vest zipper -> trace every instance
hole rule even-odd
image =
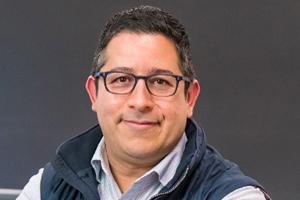
[[[184,173],[180,179],[176,183],[172,188],[165,192],[157,194],[150,198],[149,200],[152,200],[157,199],[164,195],[170,194],[172,192],[180,185],[187,175],[189,170],[189,167],[187,167]]]

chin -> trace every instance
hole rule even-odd
[[[160,157],[159,155],[161,152],[157,149],[159,148],[148,147],[145,145],[135,145],[134,147],[132,146],[128,149],[127,153],[132,157],[138,159],[142,159],[144,160],[149,159],[151,160],[157,158],[155,157]]]

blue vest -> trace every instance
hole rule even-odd
[[[181,162],[176,171],[175,175],[171,181],[156,195],[150,200],[163,200],[167,199],[172,200],[219,200],[231,192],[243,186],[252,186],[262,188],[256,181],[242,173],[236,164],[224,159],[214,148],[206,144],[204,131],[192,120],[188,118],[185,130],[188,140]],[[58,200],[65,199],[76,200],[83,199],[96,200],[100,199],[98,194],[97,187],[98,184],[95,177],[95,173],[90,163],[92,157],[102,136],[101,128],[97,125],[84,133],[69,140],[60,146],[57,151],[55,159],[50,163],[45,166],[41,184],[41,194],[42,200]]]

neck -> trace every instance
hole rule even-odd
[[[142,176],[148,171],[154,167],[159,161],[148,163],[130,162],[127,160],[122,160],[116,159],[110,154],[108,149],[107,154],[108,160],[110,167],[111,172],[122,193],[126,192],[133,184],[135,180]]]
[[[124,166],[117,164],[110,163],[110,168],[115,180],[119,187],[122,193],[127,191],[133,184],[135,180],[136,180],[152,168],[153,167],[140,167],[128,166]]]

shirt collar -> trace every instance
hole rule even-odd
[[[100,173],[102,170],[105,174],[110,175],[111,175],[111,172],[109,167],[109,163],[108,161],[106,152],[105,147],[104,137],[103,136],[99,143],[91,160],[91,164],[94,169],[96,176],[97,181],[100,182]]]
[[[166,186],[168,182],[172,179],[175,174],[177,168],[179,164],[183,154],[187,140],[186,134],[184,133],[179,141],[172,151],[150,170],[147,172],[141,177],[134,182],[136,182],[145,177],[150,175],[157,174],[160,182],[163,186]],[[96,176],[97,181],[100,182],[101,177],[100,176],[101,169],[106,175],[113,177],[110,170],[106,152],[105,148],[105,144],[104,137],[102,137],[91,160],[91,164],[95,170]]]
[[[186,134],[184,133],[178,143],[170,153],[165,157],[156,165],[149,171],[143,176],[145,176],[148,174],[155,172],[159,177],[159,179],[160,183],[164,186],[168,185],[167,184],[173,177],[174,176],[183,154],[187,140]]]

